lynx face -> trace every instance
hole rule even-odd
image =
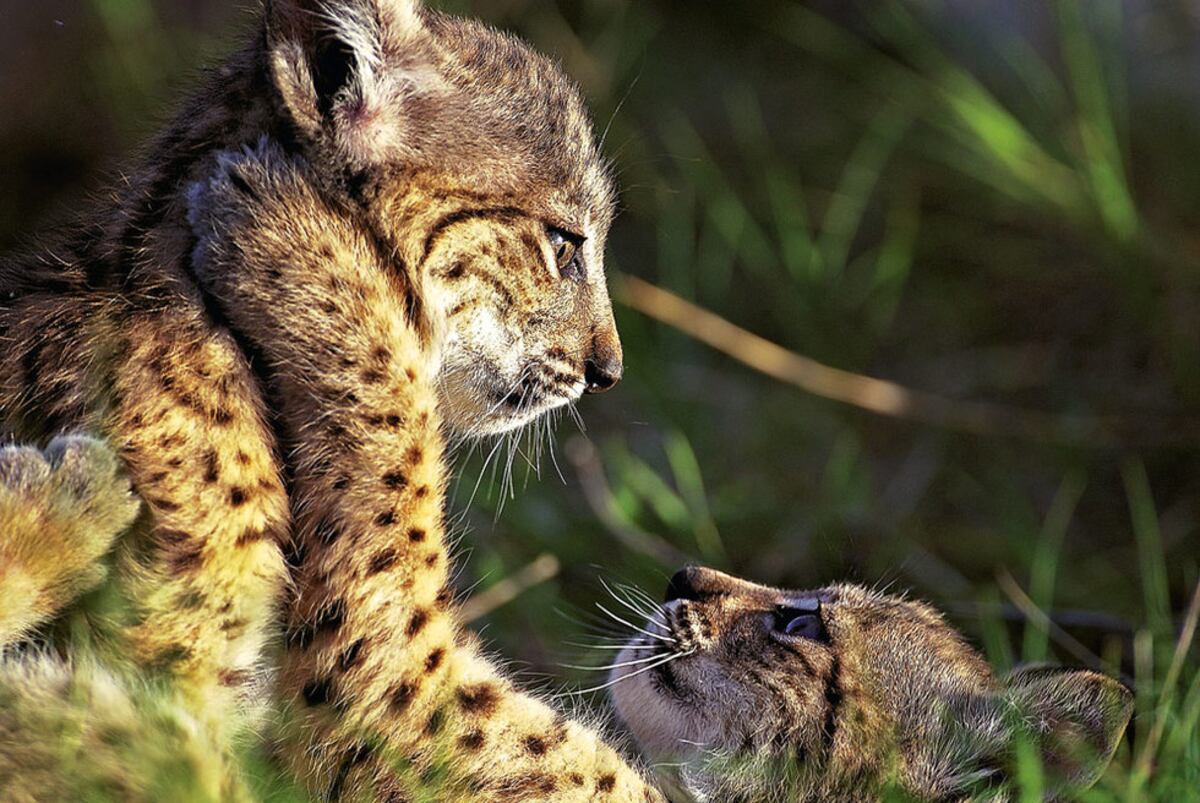
[[[268,27],[270,71],[300,145],[325,186],[373,235],[383,262],[396,272],[396,313],[409,315],[427,333],[440,375],[444,418],[461,433],[488,434],[515,428],[556,407],[613,387],[622,374],[622,356],[603,273],[603,250],[612,216],[614,191],[578,90],[554,64],[517,40],[473,21],[441,15],[412,0],[275,0]]]
[[[673,783],[698,800],[870,800],[888,783],[925,800],[1002,799],[1013,741],[1026,737],[1040,748],[1047,770],[1059,789],[1093,784],[1111,756],[1131,714],[1131,694],[1119,683],[1093,672],[1030,668],[999,681],[978,653],[928,605],[841,584],[813,591],[789,591],[760,586],[707,569],[689,568],[672,577],[663,605],[621,654],[612,676],[616,709],[652,760],[680,768]]]

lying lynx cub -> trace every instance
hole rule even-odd
[[[1004,801],[1014,748],[1021,738],[1040,752],[1052,795],[1093,784],[1109,761],[1132,714],[1132,696],[1120,683],[1097,673],[1044,667],[1019,670],[999,680],[984,660],[931,606],[847,584],[811,591],[791,591],[764,587],[708,569],[688,567],[671,578],[664,603],[616,661],[611,680],[615,705],[644,751],[665,769],[666,782],[676,788],[671,800],[732,801],[860,801],[877,799],[888,790],[932,801]]]

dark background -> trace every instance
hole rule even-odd
[[[590,679],[558,666],[603,659],[568,643],[600,639],[593,603],[605,595],[599,578],[636,583],[656,595],[679,560],[696,560],[773,584],[810,586],[841,578],[906,590],[937,603],[1002,666],[1021,660],[1096,661],[1139,685],[1137,733],[1095,799],[1126,799],[1144,781],[1165,800],[1199,782],[1197,656],[1176,643],[1200,568],[1200,9],[1187,0],[816,2],[657,0],[478,0],[438,4],[516,31],[561,60],[588,93],[623,187],[623,212],[610,240],[610,268],[652,281],[798,354],[950,399],[993,403],[965,432],[953,403],[922,416],[875,415],[771,379],[618,302],[629,370],[618,391],[579,404],[587,435],[566,417],[534,473],[536,443],[463,455],[455,504],[464,514],[464,589],[518,588],[520,599],[487,614],[485,635],[531,677],[552,685]],[[0,247],[25,242],[119,179],[141,141],[168,117],[195,69],[227,52],[253,16],[245,5],[193,0],[0,0]],[[1166,727],[1149,781],[1126,772],[1160,718]],[[551,581],[521,590],[521,568],[549,552],[563,567]],[[1050,612],[1061,632],[1026,623],[1034,607]],[[504,483],[510,456],[515,494]]]

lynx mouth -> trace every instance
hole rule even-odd
[[[502,372],[482,361],[469,367],[460,366],[442,375],[440,393],[447,423],[456,430],[474,437],[501,435],[528,425],[545,415],[579,400],[585,390],[584,378],[564,373],[540,363],[530,363],[519,372],[515,380],[503,378]]]

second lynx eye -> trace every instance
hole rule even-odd
[[[580,251],[584,238],[552,226],[547,229],[550,244],[555,254],[556,263],[559,274],[562,278],[574,281],[581,281],[584,277],[584,268]]]
[[[819,605],[798,607],[782,606],[776,609],[774,616],[774,625],[776,632],[789,636],[798,637],[820,641],[826,640],[826,636]]]

